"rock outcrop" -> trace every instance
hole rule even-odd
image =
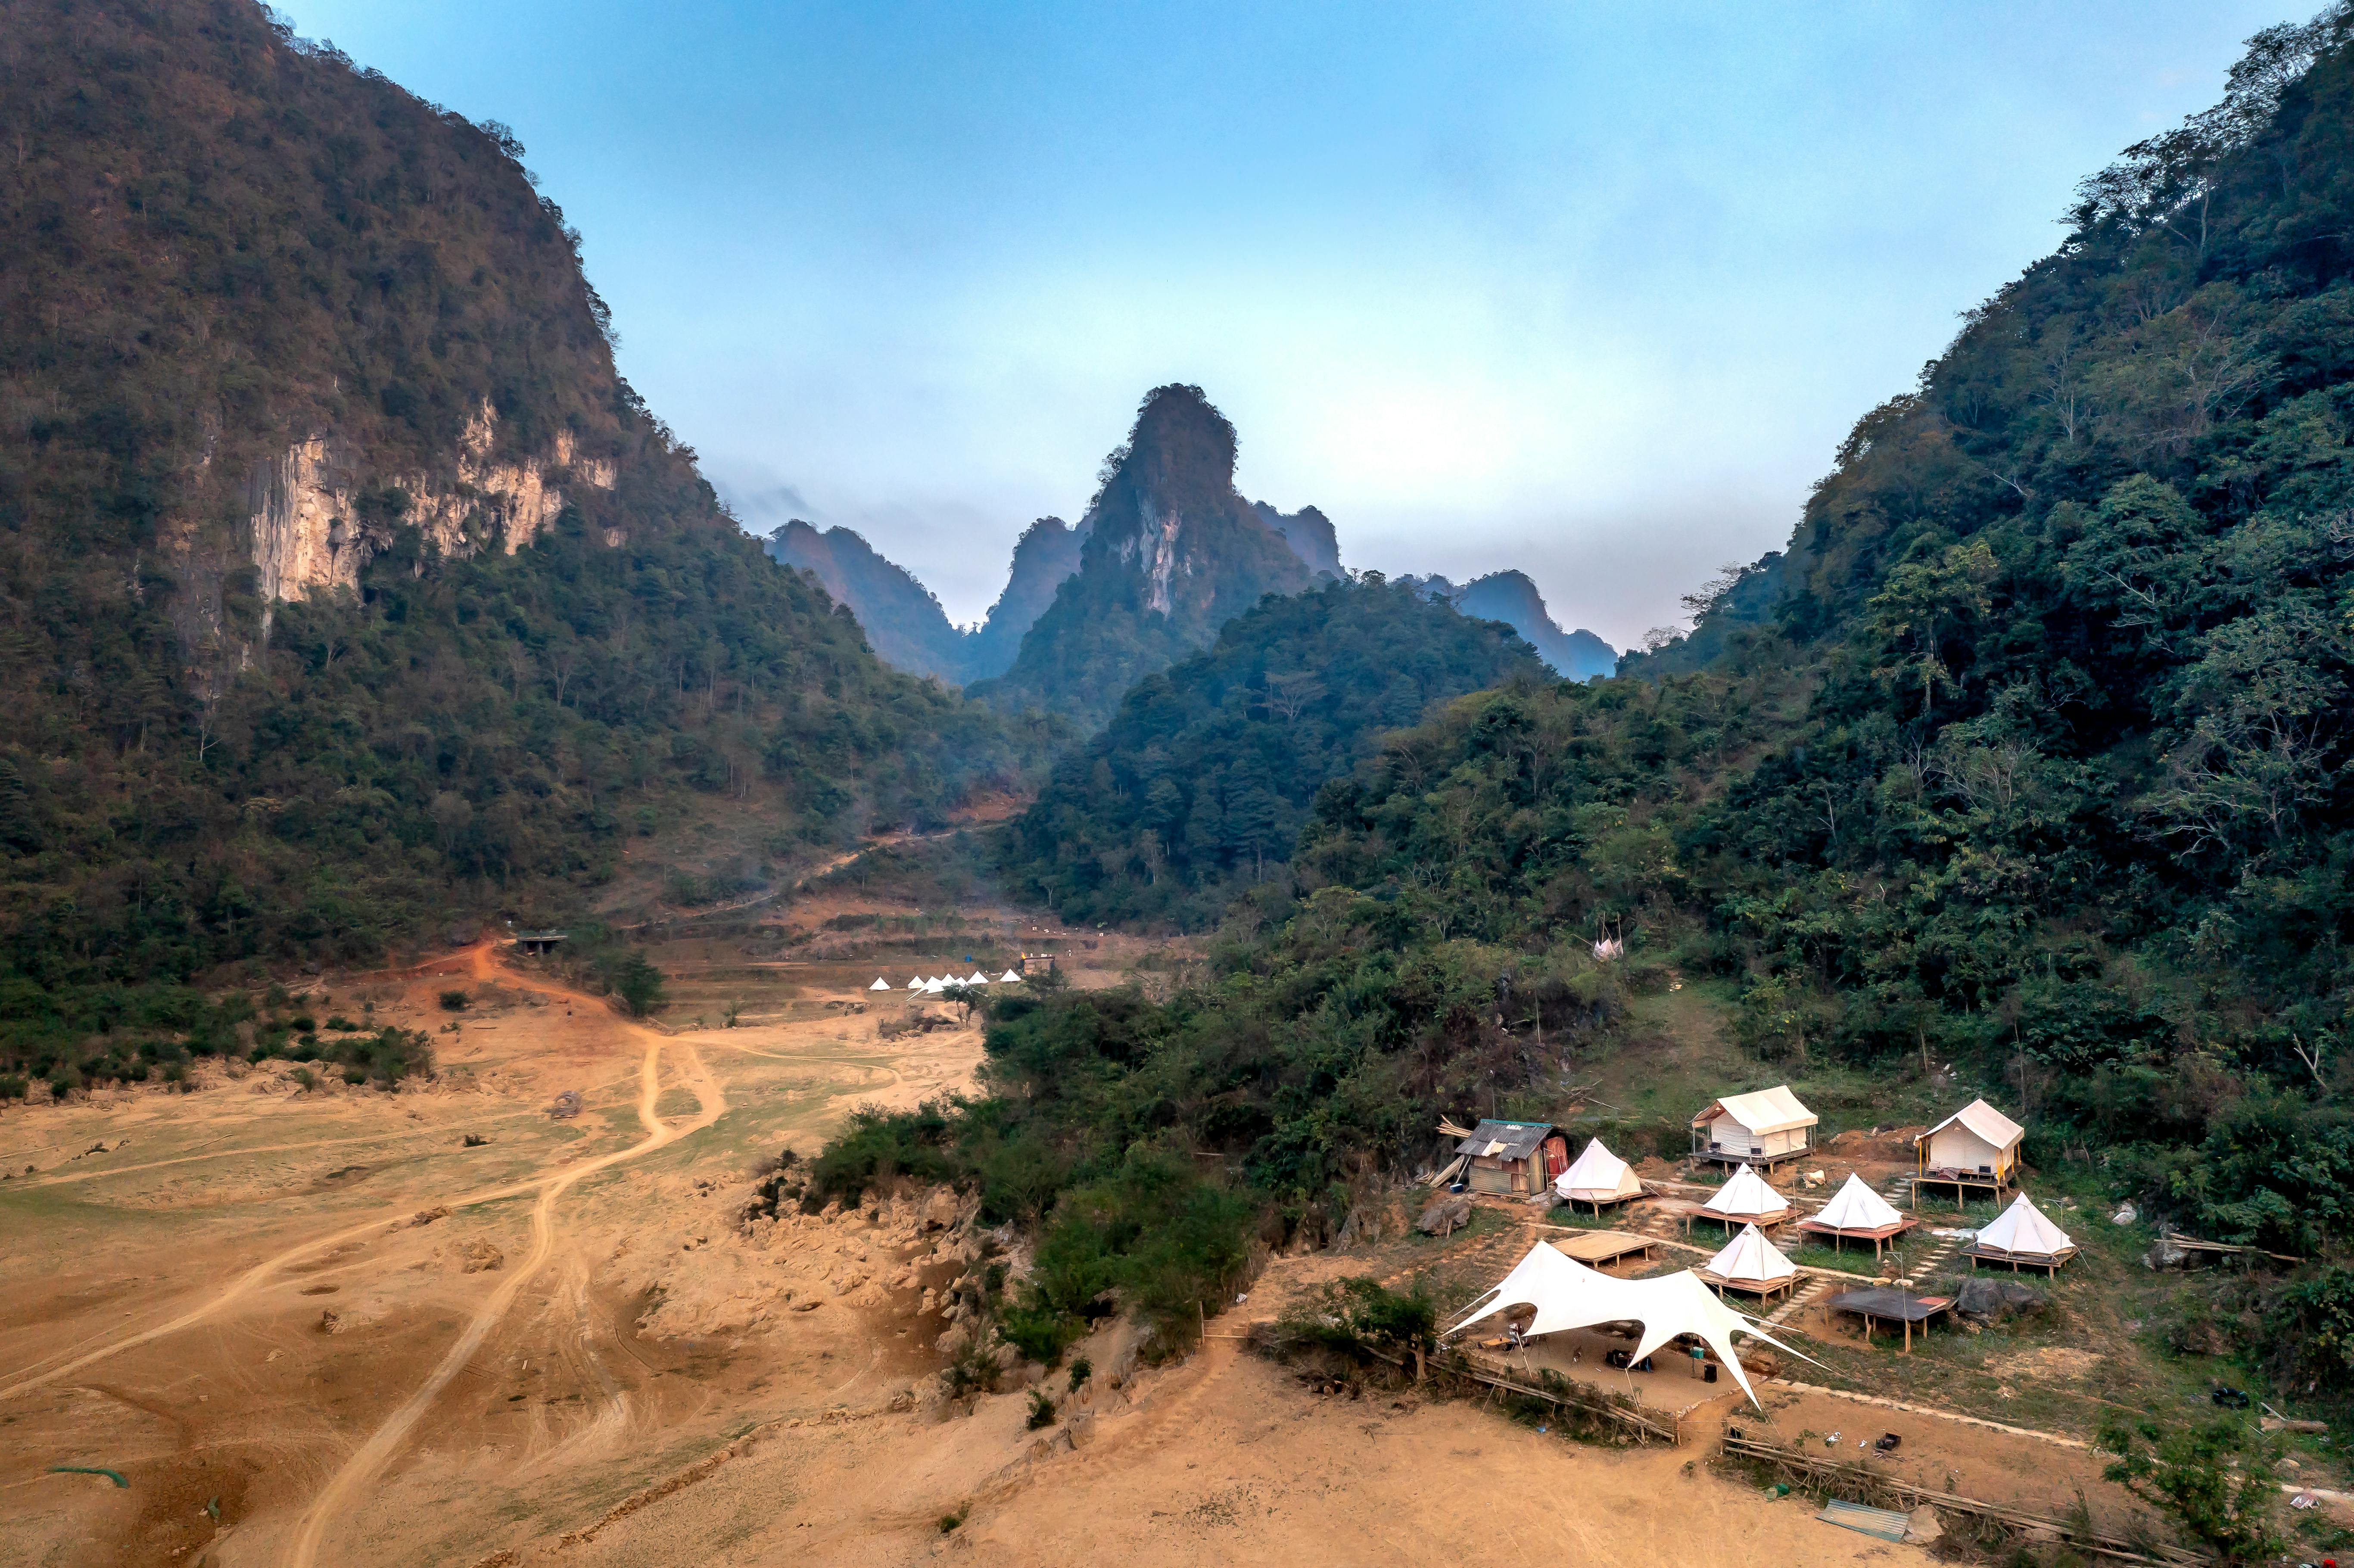
[[[447,475],[400,474],[369,485],[363,455],[354,444],[330,433],[299,441],[250,477],[248,487],[251,556],[265,604],[296,599],[313,591],[352,591],[368,560],[392,544],[398,527],[416,527],[432,551],[445,556],[468,556],[499,544],[511,555],[550,526],[564,506],[557,477],[610,491],[617,480],[612,460],[578,455],[567,432],[558,436],[546,457],[499,457],[497,412],[486,401],[467,423]]]

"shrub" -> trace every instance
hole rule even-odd
[[[1091,1376],[1092,1365],[1088,1358],[1083,1356],[1074,1359],[1069,1368],[1068,1389],[1075,1393]]]
[[[2285,1543],[2273,1523],[2280,1491],[2271,1447],[2244,1426],[2225,1421],[2161,1430],[2154,1422],[2129,1422],[2115,1413],[2103,1424],[2095,1447],[2117,1457],[2104,1470],[2104,1478],[2121,1485],[2169,1517],[2185,1534],[2229,1567],[2266,1561],[2283,1550]]]
[[[469,995],[464,990],[451,990],[440,992],[438,999],[441,1009],[453,1012],[463,1011],[469,1004]]]
[[[29,1082],[26,1076],[16,1074],[0,1075],[0,1100],[15,1099],[21,1100],[27,1097],[29,1091]]]
[[[1054,1424],[1057,1417],[1056,1404],[1043,1390],[1034,1389],[1029,1392],[1029,1411],[1026,1423],[1027,1430],[1038,1430]]]

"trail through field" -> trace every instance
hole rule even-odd
[[[635,1024],[626,1026],[646,1041],[636,1110],[647,1135],[631,1148],[579,1163],[543,1180],[531,1214],[533,1249],[481,1307],[422,1385],[385,1420],[319,1493],[306,1511],[284,1561],[290,1568],[313,1568],[327,1532],[369,1487],[425,1412],[471,1360],[524,1288],[553,1255],[557,1240],[553,1217],[557,1200],[585,1176],[650,1153],[684,1135],[712,1125],[726,1109],[725,1095],[691,1044],[678,1046],[686,1062],[688,1085],[698,1098],[698,1114],[687,1123],[665,1124],[655,1108],[662,1091],[660,1066],[665,1038]],[[536,980],[521,980],[526,987],[588,1002],[592,1000]],[[489,979],[492,968],[488,946],[476,948],[475,973]]]

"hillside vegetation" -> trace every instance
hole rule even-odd
[[[1102,733],[1062,758],[1036,800],[1009,829],[1001,859],[1017,891],[1044,902],[1068,922],[1150,921],[1196,927],[1213,923],[1233,894],[1284,868],[1319,786],[1352,767],[1378,732],[1414,724],[1432,704],[1509,681],[1541,683],[1547,673],[1528,646],[1498,623],[1473,620],[1376,575],[1286,598],[1270,598],[1225,625],[1214,647],[1136,683]]]
[[[274,966],[358,960],[455,916],[577,912],[632,834],[659,832],[694,797],[763,809],[769,853],[787,861],[882,821],[935,818],[975,782],[1010,778],[1027,753],[993,717],[876,663],[850,618],[742,536],[669,433],[614,373],[603,308],[580,274],[576,236],[534,186],[503,128],[472,125],[291,34],[249,0],[182,0],[130,8],[9,0],[0,9],[0,1065],[68,1086],[210,1045],[193,990]],[[346,510],[321,535],[347,577],[274,603],[254,520],[289,451],[311,441],[335,486],[308,493]],[[555,496],[540,526],[480,488],[496,470],[516,494]]]
[[[1043,1215],[1042,1256],[1088,1260],[1068,1278],[1043,1269],[1036,1309],[1060,1323],[1103,1280],[1178,1296],[1137,1214],[1186,1213],[1214,1230],[1219,1193],[1276,1226],[1306,1223],[1365,1170],[1402,1166],[1437,1112],[1483,1109],[1479,1089],[1524,1087],[1538,1110],[1567,1045],[1608,1036],[1621,988],[1662,983],[1668,969],[1722,977],[1761,1083],[1829,1061],[1907,1081],[1935,1064],[1996,1090],[2030,1129],[2028,1158],[2045,1168],[2097,1155],[2102,1181],[2200,1234],[2327,1259],[2354,1230],[2354,1119],[2347,1109],[2354,837],[2347,769],[2354,606],[2354,27],[2339,11],[2256,37],[2222,104],[2086,182],[2064,245],[1978,309],[1916,387],[1860,420],[1781,558],[1704,589],[1701,628],[1723,651],[1698,673],[1674,673],[1674,646],[1636,664],[1659,677],[1503,690],[1458,701],[1322,790],[1288,875],[1249,890],[1229,912],[1206,983],[1158,1007],[1129,998],[1046,998],[991,1031],[991,1098],[929,1122],[866,1126],[829,1158],[852,1171],[925,1160],[978,1181],[999,1210]],[[2249,1307],[2247,1351],[2326,1390],[2354,1391],[2354,1272],[2320,1264]],[[1582,941],[1623,929],[1629,958],[1597,970]],[[1202,1245],[1193,1289],[1214,1292],[1227,1253]],[[1195,1150],[1228,1155],[1238,1188],[1199,1175]]]

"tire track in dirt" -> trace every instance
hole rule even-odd
[[[555,1205],[564,1193],[588,1175],[659,1150],[680,1138],[713,1125],[727,1108],[724,1093],[691,1044],[676,1043],[686,1062],[688,1086],[697,1097],[698,1113],[692,1120],[674,1126],[663,1122],[655,1109],[662,1091],[660,1065],[666,1037],[634,1023],[622,1025],[646,1041],[637,1111],[648,1136],[631,1148],[575,1165],[537,1181],[538,1195],[532,1211],[533,1248],[517,1268],[482,1304],[423,1384],[376,1430],[313,1499],[283,1560],[289,1568],[313,1568],[325,1535],[376,1478],[427,1410],[471,1360],[529,1281],[549,1260],[556,1249]],[[488,942],[472,950],[474,973],[490,979],[493,964]],[[571,998],[577,994],[540,981],[522,980],[526,988]]]

